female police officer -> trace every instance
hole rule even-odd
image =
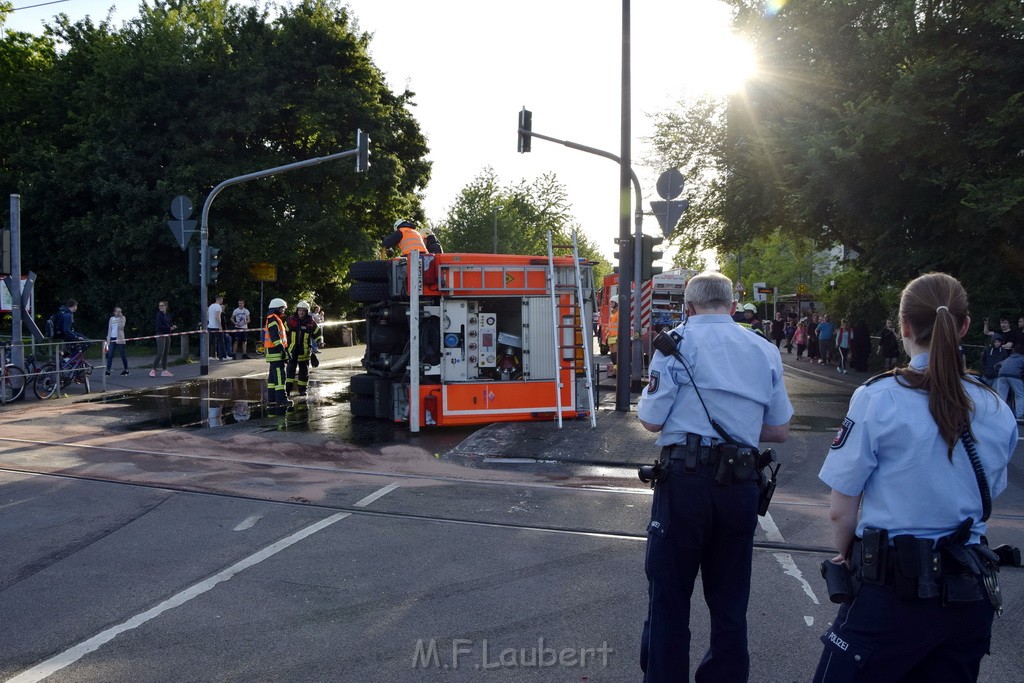
[[[969,327],[967,295],[959,282],[948,274],[931,273],[912,280],[902,292],[899,316],[904,346],[911,358],[909,366],[870,381],[855,391],[848,412],[818,476],[832,488],[830,514],[836,546],[841,554],[832,562],[848,562],[862,583],[851,601],[843,604],[831,628],[821,637],[825,646],[814,680],[831,683],[842,681],[975,681],[989,645],[994,609],[973,576],[952,557],[972,557],[985,530],[981,489],[984,484],[974,472],[966,445],[975,446],[992,497],[1006,488],[1008,462],[1017,444],[1017,424],[1007,407],[993,392],[961,371],[958,343]],[[967,579],[956,596],[954,579]]]

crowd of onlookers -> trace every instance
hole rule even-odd
[[[211,356],[221,360],[236,359],[249,359],[248,348],[253,329],[259,329],[261,321],[253,321],[244,299],[239,299],[237,307],[229,313],[223,304],[224,296],[217,296],[207,310],[206,328],[210,334]],[[174,375],[166,368],[171,340],[170,335],[179,328],[174,322],[166,299],[158,303],[154,328],[157,351],[149,375],[169,377]],[[104,342],[106,346],[106,375],[111,375],[114,359],[119,357],[123,368],[121,375],[130,375],[126,353],[125,327],[127,322],[121,306],[115,306],[108,321]],[[75,329],[74,315],[78,308],[78,302],[71,298],[52,317],[52,338],[76,344],[76,349],[85,350],[89,345],[88,338]],[[309,315],[319,326],[323,321],[323,312],[319,306],[312,306]]]
[[[1001,317],[999,331],[991,330],[988,317],[983,320],[983,332],[990,340],[982,355],[981,370],[981,380],[991,387],[1013,407],[1018,421],[1024,419],[1024,315],[1018,319],[1016,329],[1012,326],[1009,318]]]
[[[863,320],[852,325],[843,317],[838,322],[829,315],[812,311],[802,315],[780,311],[775,313],[774,319],[762,320],[754,304],[745,304],[737,315],[738,321],[763,335],[781,349],[785,348],[788,354],[792,354],[795,348],[797,361],[804,361],[805,355],[808,362],[829,366],[835,365],[838,373],[847,374],[850,369],[860,372],[867,372],[873,343],[871,332]],[[878,335],[879,341],[876,353],[883,359],[885,370],[896,366],[899,356],[899,343],[891,320],[886,320],[885,326]]]

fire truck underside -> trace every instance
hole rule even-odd
[[[365,373],[354,376],[351,383],[353,415],[409,422],[413,430],[420,425],[452,426],[507,421],[554,419],[560,410],[563,419],[588,413],[582,342],[590,338],[581,326],[593,312],[593,287],[590,266],[581,265],[581,283],[585,298],[583,316],[578,309],[573,258],[554,258],[555,284],[551,288],[548,258],[485,254],[439,254],[422,258],[422,269],[412,270],[421,258],[358,262],[351,269],[353,299],[369,304],[366,309],[366,351],[362,362]]]

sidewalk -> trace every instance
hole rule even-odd
[[[82,385],[73,384],[68,387],[61,398],[51,400],[76,401],[93,399],[104,394],[153,388],[202,379],[221,379],[251,376],[266,376],[267,364],[263,357],[253,353],[251,359],[219,361],[212,357],[209,363],[209,375],[201,375],[199,359],[194,357],[190,363],[174,364],[178,357],[171,355],[168,370],[173,373],[172,377],[149,376],[152,365],[152,357],[129,357],[129,376],[121,376],[122,363],[119,357],[114,359],[111,375],[105,376],[105,365],[96,364],[90,379],[90,393],[85,394]],[[366,347],[360,345],[323,348],[318,354],[321,368],[358,365]],[[39,403],[31,389],[27,387],[24,399],[6,406],[7,409],[23,409]],[[92,363],[103,362],[93,359]]]

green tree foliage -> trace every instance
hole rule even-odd
[[[1024,233],[1018,228],[1024,218],[1024,92],[1024,17],[1019,0],[964,2],[952,0],[826,0],[810,3],[789,2],[775,14],[764,14],[762,2],[730,0],[738,11],[738,27],[754,40],[761,55],[764,77],[729,102],[725,148],[726,192],[724,244],[742,244],[752,236],[782,228],[785,233],[806,236],[821,247],[839,243],[860,252],[860,267],[883,282],[901,283],[927,270],[942,270],[964,278],[966,284],[990,291],[1009,287],[1019,299],[1024,268]]]
[[[1,43],[0,83],[20,83],[18,97],[0,103],[0,187],[22,194],[25,265],[40,274],[40,309],[72,296],[81,302],[79,317],[85,329],[98,328],[115,303],[124,306],[131,322],[148,329],[157,298],[170,298],[182,324],[200,320],[195,291],[186,284],[187,256],[175,244],[166,224],[170,199],[181,194],[193,199],[196,219],[210,190],[224,179],[353,148],[357,127],[371,135],[371,169],[356,175],[350,158],[229,187],[218,196],[210,212],[210,244],[222,248],[222,275],[213,290],[258,301],[258,286],[247,272],[250,262],[271,262],[278,267],[278,282],[268,285],[268,296],[312,293],[332,314],[344,311],[347,264],[371,256],[396,215],[420,214],[418,195],[430,177],[426,143],[411,113],[414,93],[393,94],[368,54],[370,36],[361,32],[339,0],[307,0],[274,12],[215,0],[157,0],[140,8],[140,16],[120,28],[62,17],[38,40],[11,33]]]
[[[577,245],[581,256],[597,263],[594,274],[598,279],[610,271],[610,267],[593,244],[574,221],[565,189],[553,174],[546,174],[530,182],[525,181],[503,188],[493,169],[487,168],[463,188],[436,231],[445,250],[451,252],[547,255],[547,232],[551,231],[554,245],[571,245],[572,230],[577,230]],[[566,249],[559,249],[555,255],[565,255]],[[497,234],[497,247],[495,251],[495,234]]]
[[[779,230],[763,237],[756,237],[745,247],[734,252],[719,253],[722,272],[735,281],[739,280],[745,285],[748,298],[752,296],[752,282],[764,282],[771,287],[778,287],[780,295],[794,294],[799,284],[805,284],[811,293],[816,294],[822,290],[828,279],[826,275],[832,267],[832,258],[829,253],[817,249],[811,241],[805,238],[785,236]]]

